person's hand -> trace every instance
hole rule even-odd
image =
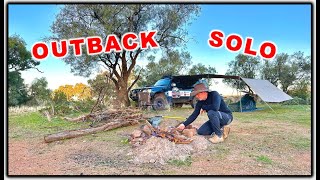
[[[184,130],[185,126],[183,123],[181,124],[177,127],[177,130],[180,131]]]
[[[207,112],[205,110],[201,109],[200,114],[201,115],[205,112]]]

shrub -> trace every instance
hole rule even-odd
[[[311,99],[306,99],[306,100],[299,97],[293,97],[293,99],[283,102],[280,104],[287,105],[310,105],[311,103]]]

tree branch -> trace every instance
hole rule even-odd
[[[38,68],[34,67],[34,70],[35,68],[38,72],[43,73],[45,72],[39,70]]]
[[[137,50],[137,52],[134,57],[133,57],[131,53],[130,52],[130,57],[132,61],[132,62],[129,68],[128,72],[130,73],[136,64],[136,60],[138,56],[142,51],[140,48]]]
[[[138,80],[140,77],[140,75],[142,70],[141,68],[137,77],[134,81],[129,87],[127,90],[127,94],[129,92],[134,85]]]

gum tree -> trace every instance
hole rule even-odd
[[[283,91],[287,93],[292,86],[298,85],[305,84],[306,86],[311,84],[311,60],[310,56],[304,56],[304,52],[298,51],[290,55],[286,53],[281,53],[276,56],[274,60],[264,60],[264,63],[261,69],[261,78],[266,79],[276,86],[280,86]]]
[[[63,7],[57,16],[51,28],[54,35],[52,38],[57,40],[93,36],[100,36],[104,41],[109,34],[114,34],[120,39],[125,33],[130,32],[138,34],[142,31],[157,30],[156,40],[164,52],[175,49],[187,42],[187,36],[186,25],[199,13],[200,9],[199,5],[186,4],[169,4],[165,5],[161,4],[79,4],[75,5],[71,4]],[[142,54],[148,53],[148,50],[139,48],[133,51],[128,51],[124,50],[120,52],[103,53],[96,55],[90,55],[83,53],[82,56],[74,56],[71,47],[67,56],[63,59],[66,63],[71,65],[72,71],[75,75],[88,76],[97,71],[98,67],[103,67],[108,71],[107,76],[114,84],[119,104],[129,106],[130,102],[128,97],[128,93],[139,78],[139,74],[132,83],[128,83],[129,78]],[[82,52],[87,52],[83,46]]]
[[[224,74],[228,75],[232,75],[239,76],[246,78],[250,78],[254,79],[258,76],[258,72],[260,64],[260,59],[259,61],[258,57],[254,57],[242,54],[238,54],[235,58],[235,60],[229,62],[227,72]],[[234,88],[245,90],[247,86],[246,86],[244,82],[240,81],[239,83],[237,80],[231,79],[225,79],[222,81]]]
[[[179,53],[178,51],[174,51],[170,52],[166,55],[162,57],[156,63],[155,56],[149,56],[148,59],[148,63],[146,66],[146,68],[141,71],[142,76],[141,80],[137,84],[140,86],[150,86],[160,79],[165,75],[177,75],[182,74],[184,70],[188,68],[188,67],[191,63],[191,57],[189,53],[187,52],[183,52]]]

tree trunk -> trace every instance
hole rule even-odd
[[[119,87],[116,89],[117,97],[117,101],[118,105],[120,105],[122,107],[128,107],[130,106],[130,102],[128,94],[128,88],[127,84],[128,82],[124,80],[127,80],[127,78],[123,78],[122,82],[117,82],[116,87]]]
[[[128,107],[130,106],[130,101],[128,95],[126,87],[125,90],[123,87],[123,89],[121,88],[118,93],[118,97],[120,102],[123,106]]]
[[[116,63],[112,66],[110,67],[112,71],[109,77],[114,83],[116,88],[117,98],[118,102],[120,106],[128,107],[130,106],[130,102],[128,93],[131,89],[132,87],[137,81],[139,77],[130,85],[128,85],[128,81],[131,74],[136,63],[137,56],[143,51],[139,48],[135,54],[131,53],[133,52],[130,53],[131,65],[128,67],[126,56],[126,52],[122,52],[122,55],[117,56],[117,62],[120,58],[122,62],[121,67],[119,65],[120,71],[119,73],[116,68]],[[119,38],[121,39],[121,35]]]

